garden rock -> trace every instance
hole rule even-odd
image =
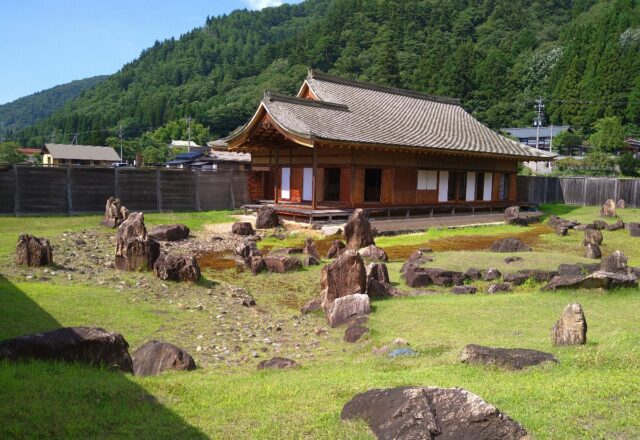
[[[369,332],[368,328],[358,324],[354,324],[356,325],[351,325],[346,329],[344,334],[343,341],[349,343],[354,343],[361,339],[363,336]]]
[[[235,222],[232,226],[232,233],[237,235],[244,236],[250,236],[254,235],[255,232],[250,222]]]
[[[109,197],[106,203],[104,216],[101,222],[101,225],[112,228],[117,228],[122,222],[128,218],[129,212],[126,207],[122,206],[121,201],[114,197]]]
[[[52,249],[48,240],[44,238],[40,238],[27,234],[21,234],[18,238],[16,246],[16,263],[19,265],[36,267],[41,266],[45,266],[53,264]]]
[[[258,209],[257,213],[256,222],[256,229],[271,229],[280,226],[280,221],[277,213],[274,208],[265,205]]]
[[[506,208],[504,214],[504,218],[505,224],[513,224],[519,217],[520,211],[520,207],[518,206],[513,206]]]
[[[329,306],[325,307],[326,318],[328,323],[332,328],[342,324],[347,323],[353,319],[358,317],[367,315],[371,313],[369,298],[366,294],[354,294],[350,295],[342,296],[333,301]]]
[[[617,220],[615,223],[606,225],[606,230],[609,231],[614,231],[621,230],[625,228],[625,223],[621,220]]]
[[[186,225],[182,224],[171,224],[169,225],[160,225],[155,227],[149,232],[149,236],[154,239],[158,241],[180,241],[188,238],[190,233],[190,229]]]
[[[385,263],[371,263],[366,267],[366,272],[367,280],[372,279],[385,283],[389,283],[390,281],[387,267]]]
[[[603,220],[597,219],[592,222],[594,229],[599,230],[604,230],[607,228],[608,224],[608,223]]]
[[[613,252],[613,253],[602,259],[600,266],[600,270],[606,272],[617,272],[624,271],[627,267],[628,259],[625,254],[618,250]]]
[[[587,243],[585,246],[585,256],[586,258],[595,259],[599,259],[602,257],[602,253],[600,247],[596,244],[591,243]]]
[[[569,264],[563,263],[558,266],[558,275],[563,276],[583,276],[584,274],[582,269],[580,265],[576,264]]]
[[[500,271],[498,269],[494,268],[490,268],[484,273],[483,277],[483,281],[492,281],[497,279],[501,277],[502,275]]]
[[[161,254],[154,264],[153,269],[155,275],[162,280],[181,281],[187,281],[196,282],[200,279],[201,273],[196,257],[192,256],[169,254]]]
[[[116,237],[116,251],[114,263],[116,269],[130,271],[135,271],[141,269],[152,269],[156,260],[160,254],[160,246],[158,242],[148,236],[144,222],[144,215],[140,212],[135,212],[130,214],[126,220],[122,223],[118,229]]]
[[[640,223],[629,223],[629,228],[630,236],[635,237],[640,237]]]
[[[544,282],[548,282],[553,278],[558,275],[558,272],[553,270],[526,269],[524,269],[517,272],[527,276],[531,279],[539,283]]]
[[[457,294],[473,294],[477,293],[477,289],[475,286],[465,285],[462,285],[458,286],[454,286],[452,290],[452,293]]]
[[[600,211],[600,215],[603,217],[616,217],[616,203],[613,199],[608,199],[602,207]]]
[[[504,259],[504,262],[508,264],[510,264],[516,262],[522,261],[524,259],[521,257],[516,256],[512,256]]]
[[[321,298],[314,298],[305,303],[306,304],[301,307],[301,313],[304,314],[308,314],[322,309],[322,303]]]
[[[633,274],[626,274],[597,271],[588,275],[580,276],[556,276],[545,286],[540,290],[550,290],[574,288],[583,288],[590,289],[601,288],[606,289],[620,287],[637,287],[637,277]]]
[[[486,293],[492,294],[511,291],[511,286],[507,283],[497,283],[495,284],[491,284],[488,289]]]
[[[421,268],[414,264],[409,264],[406,268],[403,276],[407,285],[412,288],[423,287],[429,286],[432,282],[431,278],[427,272],[425,268]]]
[[[262,272],[267,270],[267,266],[263,257],[261,256],[252,256],[254,257],[250,257],[250,267],[253,275],[257,275]]]
[[[315,257],[312,255],[307,255],[302,259],[303,266],[308,267],[314,265],[320,265],[320,261]]]
[[[542,364],[548,362],[558,363],[557,359],[550,353],[535,350],[518,348],[511,349],[487,347],[474,344],[470,344],[464,347],[459,359],[464,363],[500,367],[512,370],[519,370],[528,367]]]
[[[251,264],[252,258],[262,255],[255,242],[250,240],[245,240],[238,244],[235,248],[235,252],[247,265]]]
[[[343,254],[346,249],[346,245],[340,240],[334,240],[332,244],[327,253],[327,258],[331,259],[336,258]]]
[[[353,251],[346,251],[333,262],[324,266],[321,270],[321,287],[322,291],[321,295],[323,307],[326,311],[335,299],[346,295],[359,294],[365,294],[367,285],[366,272],[363,260],[357,252]]]
[[[300,365],[297,362],[291,359],[280,357],[275,357],[268,360],[262,361],[258,364],[257,368],[258,370],[269,369],[291,369],[296,368]]]
[[[435,268],[428,268],[423,270],[427,273],[433,284],[441,286],[461,285],[464,281],[465,277],[461,272],[457,272],[453,271]]]
[[[390,439],[399,440],[469,439],[478,440],[523,440],[527,438],[527,432],[521,425],[476,395],[460,388],[412,387],[399,387],[386,389],[373,389],[357,395],[344,406],[340,416],[342,420],[351,420],[364,419],[378,440]]]
[[[281,273],[285,273],[297,270],[302,268],[302,262],[298,259],[294,257],[282,256],[275,256],[269,255],[264,257],[264,261],[269,272]]]
[[[483,275],[483,271],[479,269],[473,268],[469,268],[464,274],[465,278],[473,281],[477,281],[481,280]]]
[[[576,221],[563,219],[553,214],[549,219],[547,223],[549,227],[556,228],[560,228],[573,229],[580,224]]]
[[[323,236],[327,237],[330,236],[339,235],[343,232],[342,231],[341,227],[336,225],[325,225],[321,227],[321,231],[323,235]]]
[[[594,229],[588,229],[584,231],[584,235],[583,244],[584,245],[590,244],[601,245],[603,241],[603,237],[602,232],[599,231]]]
[[[559,227],[555,228],[555,233],[560,236],[567,236],[568,234],[568,228],[564,227]]]
[[[374,235],[366,212],[362,209],[358,208],[351,213],[345,226],[344,231],[347,248],[351,250],[358,250],[370,245],[375,245]]]
[[[312,257],[319,262],[321,259],[320,255],[317,249],[314,241],[311,237],[307,237],[305,241],[305,244],[303,248],[303,252],[304,254]]]
[[[82,327],[66,327],[46,332],[31,334],[0,341],[0,359],[12,361],[49,360],[68,362],[77,362],[97,367],[103,366],[129,373],[133,373],[132,361],[128,351],[128,344],[121,334],[107,331],[100,328]]]
[[[386,253],[383,249],[378,247],[374,245],[370,245],[358,250],[358,253],[364,258],[368,259],[372,261],[384,261],[384,262],[388,261],[388,257]]]
[[[273,256],[287,256],[301,254],[303,253],[303,248],[287,247],[283,247],[285,248],[281,248],[273,249],[271,250],[268,255]]]
[[[591,230],[595,229],[595,226],[592,224],[579,224],[581,225],[577,225],[574,229],[576,231],[582,231]]]
[[[172,344],[162,341],[152,340],[140,347],[133,355],[133,371],[136,376],[146,376],[157,375],[168,370],[174,370],[181,371],[194,370],[196,367],[195,362],[191,355],[182,349]]]
[[[491,251],[496,252],[506,253],[525,252],[531,252],[532,248],[524,243],[520,239],[514,238],[505,238],[494,242],[491,247]]]
[[[625,200],[621,199],[620,198],[616,204],[616,209],[626,209],[626,204]]]
[[[573,303],[567,305],[564,309],[559,319],[553,327],[552,334],[552,341],[555,346],[575,345],[581,345],[586,343],[587,323],[581,305],[577,303]]]
[[[511,283],[515,285],[521,285],[523,284],[530,278],[529,275],[521,273],[517,272],[519,273],[509,273],[504,275],[503,277],[503,281],[506,282]]]

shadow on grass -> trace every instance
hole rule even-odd
[[[184,438],[203,439],[207,438],[202,432],[191,426],[140,386],[134,383],[129,375],[83,365],[41,361],[18,363],[0,361],[0,402],[4,402],[0,407],[0,438]],[[4,277],[0,274],[0,340],[23,334],[49,330],[61,327],[59,322]]]
[[[540,211],[544,213],[546,216],[555,215],[562,217],[582,207],[580,206],[576,206],[561,204],[543,204],[539,206]]]

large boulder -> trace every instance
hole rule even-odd
[[[312,257],[319,262],[321,258],[314,241],[311,237],[307,237],[305,241],[305,244],[303,248],[303,252],[304,254]]]
[[[257,275],[262,272],[267,270],[267,267],[263,256],[254,256],[250,257],[248,266],[249,266],[251,270],[253,275]]]
[[[469,268],[464,274],[465,278],[470,280],[473,281],[478,281],[482,280],[483,276],[483,271],[479,269],[475,268]]]
[[[496,252],[506,253],[521,252],[531,252],[532,248],[524,243],[520,239],[511,237],[512,238],[505,238],[494,242],[491,247],[491,251]]]
[[[256,223],[256,229],[271,229],[280,226],[280,221],[278,215],[276,211],[273,207],[266,206],[262,206],[257,212]]]
[[[355,294],[364,294],[366,291],[366,271],[363,260],[357,252],[353,251],[346,251],[333,262],[324,266],[321,270],[321,287],[322,291],[321,295],[323,308],[327,309],[335,299],[343,296]]]
[[[371,311],[369,297],[365,294],[360,294],[358,293],[339,297],[332,302],[329,306],[325,307],[325,314],[327,321],[332,328],[349,322],[356,318],[368,315]]]
[[[629,223],[628,226],[630,234],[630,236],[635,237],[640,237],[640,223]]]
[[[370,298],[380,298],[390,296],[390,291],[392,288],[389,277],[387,267],[385,263],[370,263],[366,270],[367,276],[367,293]]]
[[[577,303],[573,303],[567,305],[564,309],[559,319],[553,327],[552,334],[552,340],[553,344],[558,346],[573,345],[580,345],[586,343],[587,323],[581,305]]]
[[[620,287],[635,287],[638,285],[637,280],[637,276],[633,274],[616,273],[599,271],[587,275],[565,276],[559,275],[555,277],[546,285],[540,289],[544,291],[562,289],[573,289],[577,288],[594,289],[599,288],[606,289]]]
[[[605,228],[608,231],[614,231],[621,230],[625,228],[625,223],[621,220],[617,220],[616,222],[611,224],[607,224]]]
[[[267,268],[270,272],[283,273],[294,271],[302,268],[302,262],[298,258],[287,256],[275,256],[269,255],[263,258]]]
[[[465,363],[500,367],[513,370],[519,370],[523,368],[537,365],[548,362],[558,363],[557,359],[550,353],[543,352],[535,350],[518,348],[511,349],[487,347],[474,344],[470,344],[465,346],[460,356],[460,360]]]
[[[160,246],[158,242],[148,236],[144,222],[144,215],[140,212],[134,212],[121,224],[117,231],[116,240],[115,268],[120,270],[135,271],[142,269],[151,269],[160,254]]]
[[[386,283],[390,283],[390,280],[387,267],[385,263],[381,263],[371,263],[367,266],[366,270],[366,274],[367,280],[374,279],[380,282]]]
[[[187,281],[196,282],[200,279],[201,273],[197,260],[193,255],[189,256],[185,255],[167,254],[162,253],[155,262],[153,268],[154,274],[159,278],[163,280],[180,281]]]
[[[144,376],[157,375],[168,370],[177,370],[181,371],[188,370],[194,370],[196,367],[195,362],[191,355],[182,349],[172,344],[163,341],[151,340],[136,350],[133,356],[133,371],[136,376]]]
[[[343,254],[344,253],[346,249],[346,245],[340,240],[334,240],[332,244],[327,253],[327,258],[331,259],[336,258]]]
[[[413,263],[408,265],[404,268],[404,272],[403,276],[407,285],[412,288],[426,287],[432,284],[432,281],[430,276],[426,269],[420,267]]]
[[[600,266],[600,270],[606,272],[613,272],[615,273],[623,271],[627,268],[628,259],[624,253],[618,250],[616,250],[611,254],[602,259]]]
[[[600,211],[600,215],[604,217],[616,217],[616,203],[613,199],[608,199],[604,204],[601,209]]]
[[[375,245],[373,231],[366,213],[364,210],[359,208],[353,211],[349,217],[344,229],[344,233],[346,241],[347,248],[351,250],[357,250],[370,245]]]
[[[601,231],[593,229],[585,229],[584,234],[583,245],[592,244],[600,246],[603,241],[603,235]]]
[[[486,281],[493,281],[500,278],[502,275],[500,271],[498,269],[494,268],[490,268],[484,272],[483,276],[483,280]]]
[[[505,224],[512,224],[516,222],[516,221],[519,217],[520,211],[520,207],[518,206],[513,206],[506,208],[504,214],[504,218]]]
[[[358,252],[362,257],[371,261],[384,261],[384,262],[388,261],[388,257],[386,253],[383,249],[378,247],[374,245],[370,245],[358,250]]]
[[[600,248],[597,244],[591,243],[587,243],[585,246],[585,257],[591,259],[599,259],[602,257],[602,253]]]
[[[27,234],[21,234],[18,238],[16,246],[16,262],[18,265],[31,266],[45,266],[53,263],[52,250],[51,246],[48,240],[44,238],[40,238]]]
[[[186,225],[182,224],[170,224],[168,225],[160,225],[155,227],[149,232],[149,236],[154,239],[158,241],[180,241],[188,238],[190,233],[190,229]]]
[[[46,332],[31,334],[0,341],[0,359],[12,361],[47,360],[70,362],[77,362],[98,367],[105,367],[131,373],[133,372],[132,360],[128,352],[128,344],[121,334],[107,331],[101,328],[81,327],[66,327]]]
[[[412,440],[422,439],[427,440],[455,440],[459,439],[478,440],[516,440],[528,438],[526,430],[518,423],[478,396],[460,388],[412,387],[399,387],[387,389],[373,389],[355,396],[343,408],[340,416],[342,420],[365,420],[377,439]]]
[[[597,219],[592,222],[594,229],[601,231],[606,229],[608,225],[609,224],[605,221],[601,219]]]
[[[459,285],[463,284],[465,277],[463,273],[459,272],[436,268],[427,268],[423,270],[428,274],[428,275],[432,283],[439,286],[446,286]]]
[[[101,222],[102,225],[108,227],[112,228],[116,228],[124,221],[128,218],[129,212],[126,207],[123,206],[118,198],[113,197],[109,197],[106,203],[104,216]]]
[[[250,222],[236,222],[232,224],[232,233],[237,235],[244,236],[250,236],[254,235],[255,232]]]

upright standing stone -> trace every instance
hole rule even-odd
[[[18,265],[33,266],[45,266],[53,263],[52,250],[51,246],[48,240],[43,238],[39,238],[28,234],[23,234],[19,236],[16,247],[16,261]]]
[[[586,343],[587,323],[581,305],[577,303],[573,303],[567,305],[564,309],[560,318],[553,327],[552,336],[553,344],[558,346],[571,345],[580,345]]]
[[[616,204],[616,209],[626,209],[626,203],[624,199],[619,199],[617,203]]]
[[[106,203],[104,216],[101,222],[102,225],[112,228],[116,228],[124,221],[128,218],[129,212],[126,207],[122,206],[120,200],[114,197],[109,197]]]
[[[344,229],[346,241],[347,241],[346,245],[348,249],[356,251],[370,245],[375,245],[375,242],[372,229],[367,215],[364,210],[359,208],[354,211],[349,217]]]
[[[598,246],[602,244],[603,240],[603,235],[601,231],[593,229],[585,229],[584,234],[583,245],[592,244],[598,245]]]
[[[347,251],[331,263],[323,267],[321,271],[322,305],[325,310],[332,304],[334,300],[340,297],[353,294],[364,294],[366,291],[366,271],[363,260],[357,252],[353,251]]]
[[[314,241],[311,237],[307,237],[305,241],[305,245],[303,249],[303,253],[314,258],[318,261],[322,260],[317,249]]]
[[[600,213],[601,216],[606,217],[616,217],[616,203],[613,199],[608,199],[602,207]]]
[[[587,243],[585,246],[585,256],[586,258],[595,259],[599,259],[602,257],[602,253],[600,248],[597,244],[591,243]]]
[[[519,206],[512,206],[505,209],[504,216],[505,224],[512,224],[516,220],[519,218],[520,209]]]
[[[141,269],[151,269],[160,254],[160,247],[158,242],[148,237],[144,221],[144,215],[140,212],[134,212],[119,226],[116,239],[115,267],[120,270],[135,271]]]
[[[264,205],[257,212],[256,225],[256,229],[268,229],[275,228],[280,226],[280,221],[277,213],[273,207],[268,206]]]

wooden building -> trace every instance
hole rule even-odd
[[[296,97],[267,92],[252,119],[225,139],[231,151],[251,152],[250,197],[255,200],[273,200],[281,212],[292,206],[301,209],[424,207],[455,206],[491,206],[506,205],[516,200],[516,175],[518,162],[535,159],[549,160],[554,156],[546,152],[530,148],[501,136],[479,122],[463,109],[457,100],[359,82],[310,71]]]
[[[71,145],[47,143],[42,150],[42,155],[43,165],[48,166],[82,165],[93,166],[110,166],[121,161],[120,157],[112,147],[79,145]]]

